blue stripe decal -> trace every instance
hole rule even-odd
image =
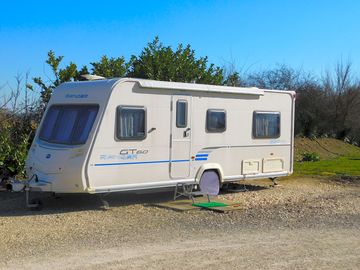
[[[208,154],[196,154],[196,158],[201,157],[208,157]]]
[[[152,161],[134,162],[130,162],[112,163],[100,163],[93,165],[96,166],[114,166],[129,165],[146,164],[157,164],[161,163],[178,162],[190,162],[190,160],[189,159],[186,159],[182,160],[166,160]]]
[[[209,160],[207,158],[195,158],[195,161],[200,161]]]
[[[190,162],[190,160],[188,159],[186,160],[174,160],[168,161],[172,163],[181,162]]]

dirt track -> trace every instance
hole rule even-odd
[[[360,269],[360,186],[358,182],[350,183],[341,183],[320,179],[297,179],[284,180],[281,186],[274,189],[268,187],[269,181],[250,182],[248,192],[222,194],[220,198],[232,199],[240,202],[245,207],[241,211],[223,214],[206,211],[180,212],[148,206],[147,203],[171,199],[171,192],[138,195],[132,194],[118,194],[109,198],[112,208],[108,211],[99,210],[99,202],[97,198],[85,196],[45,200],[46,206],[42,212],[30,212],[23,209],[22,196],[6,193],[0,194],[0,269],[145,269],[187,269],[191,268],[202,269]]]

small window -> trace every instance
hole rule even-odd
[[[208,109],[210,110],[207,110],[206,121],[206,130],[209,132],[224,132],[226,129],[226,114],[225,110],[212,109]]]
[[[254,112],[253,123],[253,137],[256,138],[276,138],[280,137],[280,112]]]
[[[187,101],[185,100],[178,100],[176,104],[176,127],[180,128],[184,128],[187,127]]]
[[[86,141],[91,130],[97,114],[99,106],[97,105],[54,105],[49,108],[46,114],[39,134],[39,138],[44,141],[57,144],[76,145],[84,144]]]
[[[120,106],[117,109],[117,138],[121,140],[142,140],[147,136],[145,131],[146,127],[146,122],[145,120],[146,116],[146,112],[144,107]]]

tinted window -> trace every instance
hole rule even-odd
[[[176,127],[181,128],[183,128],[187,126],[187,101],[183,100],[178,100],[176,104]]]
[[[280,113],[278,112],[256,112],[254,113],[253,124],[253,136],[256,138],[278,138],[280,135]]]
[[[117,110],[117,138],[120,139],[137,140],[141,140],[146,137],[145,126],[145,115],[146,115],[144,107],[132,107],[120,106]]]
[[[206,122],[206,128],[208,132],[221,132],[225,131],[226,127],[226,114],[224,110],[220,110],[210,109],[208,111],[207,109]]]
[[[53,143],[62,144],[67,144],[71,145],[76,144],[84,144],[87,139],[97,114],[98,110],[98,105],[55,105],[50,107],[46,115],[41,128],[39,138],[42,140]]]

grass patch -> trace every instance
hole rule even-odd
[[[294,176],[307,175],[321,175],[325,176],[342,175],[356,176],[360,176],[360,156],[343,156],[332,159],[316,161],[317,162],[294,162]]]

